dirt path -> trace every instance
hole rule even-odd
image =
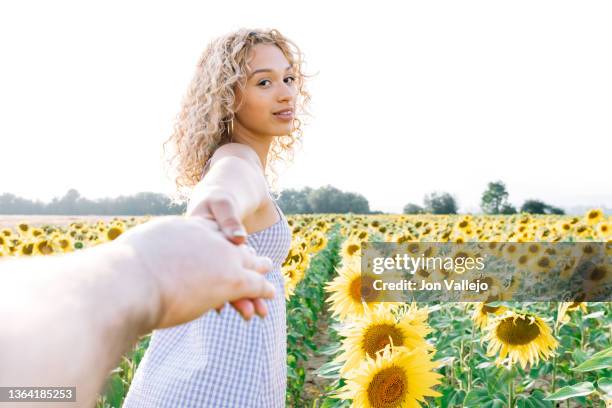
[[[313,401],[321,397],[325,392],[325,388],[330,384],[330,380],[319,376],[314,372],[324,364],[327,363],[330,357],[326,355],[321,355],[317,353],[309,353],[305,368],[306,377],[304,387],[303,399],[309,404],[306,406],[312,406]],[[321,349],[325,347],[330,343],[329,332],[329,318],[327,310],[318,321],[317,332],[312,341]]]

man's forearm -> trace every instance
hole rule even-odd
[[[121,356],[139,337],[152,329],[159,310],[158,298],[153,282],[146,278],[144,268],[129,246],[109,243],[73,254],[0,262],[0,386],[76,386],[77,406],[93,406],[96,396],[109,373],[117,364]]]

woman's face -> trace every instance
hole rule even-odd
[[[244,132],[253,136],[275,136],[286,135],[291,132],[295,111],[295,99],[298,91],[296,81],[298,79],[290,64],[282,52],[277,46],[269,44],[257,44],[252,49],[247,61],[247,79],[244,93],[237,85],[235,89],[237,110],[235,116],[234,133]]]

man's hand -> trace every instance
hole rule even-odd
[[[188,207],[186,215],[214,220],[227,239],[236,244],[242,244],[246,242],[247,234],[238,216],[235,200],[227,190],[220,187],[208,186],[200,195],[197,206],[194,208]],[[262,299],[256,298],[249,299],[244,298],[235,300],[231,302],[232,306],[238,310],[244,316],[252,316],[254,312],[263,317],[267,314],[267,307]],[[216,309],[219,311],[222,309],[223,305]]]
[[[187,322],[200,316],[207,310],[220,307],[227,301],[233,301],[243,298],[256,298],[263,304],[262,298],[273,298],[275,289],[262,275],[272,269],[272,262],[267,258],[256,256],[250,247],[230,243],[221,233],[216,223],[201,217],[185,217],[175,216],[150,221],[124,233],[113,242],[114,245],[126,245],[134,249],[143,264],[145,272],[154,283],[155,296],[159,298],[158,315],[154,317],[152,323],[155,328],[163,328]],[[253,309],[236,307],[246,320],[252,317]]]

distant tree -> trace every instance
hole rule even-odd
[[[350,212],[354,213],[365,214],[369,213],[369,204],[366,198],[360,194],[350,192],[346,193],[330,185],[328,185],[311,191],[308,195],[308,201],[313,213],[346,213]]]
[[[0,196],[0,214],[34,214],[81,215],[148,215],[183,214],[186,209],[186,204],[179,205],[173,204],[168,196],[159,193],[143,192],[128,196],[120,196],[116,198],[103,198],[93,201],[80,196],[79,192],[75,189],[71,189],[61,198],[55,197],[47,204],[37,201],[32,201],[17,197],[11,194],[4,194]]]
[[[539,200],[535,200],[531,199],[532,200],[526,200],[523,204],[521,208],[521,212],[536,214],[545,214],[547,205],[543,202]]]
[[[416,204],[410,203],[409,203],[404,206],[403,211],[404,214],[422,214],[425,210],[420,206]]]
[[[500,212],[500,214],[508,215],[512,214],[516,214],[516,209],[513,205],[509,204],[504,204],[501,209]]]
[[[309,202],[308,201],[308,196],[312,189],[308,187],[301,190],[287,189],[282,191],[277,201],[278,204],[285,214],[308,214],[313,212]]]
[[[557,214],[561,215],[564,214],[564,210],[547,204],[542,201],[538,200],[531,199],[525,201],[521,208],[521,212],[529,213],[534,214]]]
[[[551,214],[562,215],[566,214],[564,213],[566,212],[562,209],[557,207],[551,206],[549,204],[548,209]]]
[[[442,193],[434,192],[424,197],[424,205],[426,211],[435,214],[457,214],[457,205],[456,201],[453,196],[448,193]]]
[[[505,185],[502,181],[489,182],[487,189],[483,192],[481,200],[481,208],[484,213],[489,214],[499,214],[502,212],[502,208],[509,205],[507,202],[508,195]]]
[[[363,195],[350,192],[346,192],[348,193],[343,193],[343,209],[346,210],[342,212],[351,212],[357,214],[366,214],[370,213],[369,203],[367,199]]]

